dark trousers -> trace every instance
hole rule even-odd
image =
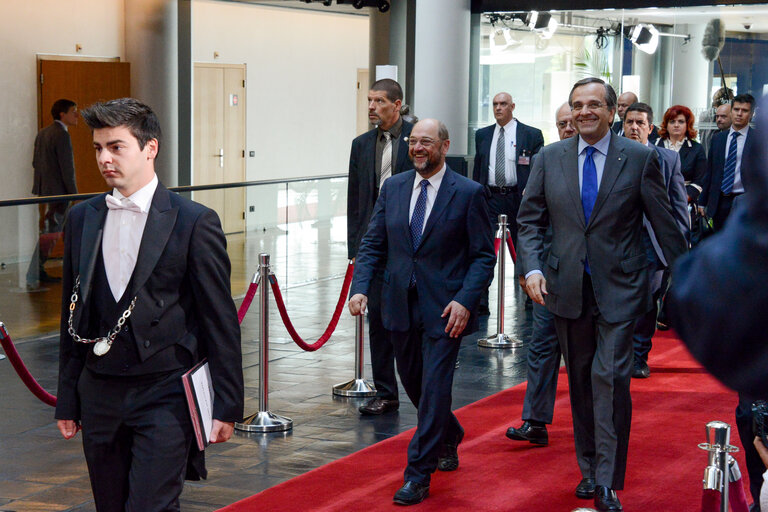
[[[597,485],[605,486],[617,490],[623,490],[631,419],[631,407],[630,384],[633,362],[632,337],[636,320],[608,324],[601,314],[595,299],[591,280],[586,273],[584,277],[582,314],[576,319],[568,319],[555,315],[555,324],[568,375],[577,460],[583,477],[594,477]]]
[[[193,431],[179,371],[159,375],[121,378],[96,375],[86,368],[79,379],[78,390],[81,401],[81,418],[84,450],[97,510],[101,512],[143,512],[180,511],[179,497],[182,492],[187,460],[193,438]]]
[[[717,208],[713,216],[713,228],[715,232],[720,231],[723,227],[732,209],[734,198],[737,196],[729,195],[728,196],[721,194],[719,198]]]
[[[663,290],[667,289],[663,281],[661,287],[652,293],[653,305],[651,309],[637,320],[633,336],[633,343],[634,357],[647,362],[650,351],[652,347],[652,338],[656,330],[656,321],[658,313],[658,302]]]
[[[523,407],[522,419],[543,422],[548,424],[552,423],[554,405],[561,355],[554,323],[554,315],[544,306],[534,303],[532,315],[533,321],[531,340],[528,345],[527,360],[527,387]]]
[[[739,402],[736,408],[735,413],[736,424],[744,453],[750,484],[749,489],[754,503],[758,504],[756,511],[760,510],[759,503],[760,493],[763,480],[762,476],[766,469],[753,443],[755,435],[753,427],[753,417],[751,405],[755,398],[739,393]]]
[[[516,187],[510,189],[510,192],[505,194],[497,193],[491,193],[488,203],[491,223],[490,230],[494,238],[498,228],[498,217],[501,213],[507,215],[507,223],[515,248],[517,245],[517,225],[516,218],[520,205],[520,199]],[[482,313],[488,311],[489,299],[489,293],[488,288],[491,284],[492,278],[481,298],[478,311]],[[502,244],[506,243],[505,239]]]
[[[371,356],[372,374],[378,397],[387,400],[398,400],[398,388],[395,370],[395,356],[389,334],[383,326],[381,314],[381,298],[382,280],[380,275],[376,275],[371,282],[368,305],[369,339],[370,352]]]
[[[409,292],[409,308],[410,330],[406,332],[391,332],[399,376],[407,395],[418,410],[417,429],[408,446],[408,464],[404,473],[404,480],[416,482],[425,485],[429,484],[432,473],[436,470],[439,453],[445,443],[454,443],[463,435],[463,429],[451,409],[452,396],[451,396],[454,368],[462,338],[450,338],[446,336],[435,339],[425,334],[419,307],[416,289]]]

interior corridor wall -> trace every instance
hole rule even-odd
[[[56,0],[29,0],[22,2],[4,1],[0,18],[0,70],[0,110],[3,114],[3,121],[0,125],[0,152],[3,156],[0,168],[0,199],[29,197],[33,182],[32,155],[34,140],[37,130],[37,86],[36,55],[42,54],[111,57],[125,58],[124,0],[80,0],[76,2]],[[6,263],[29,259],[36,240],[37,206],[0,208],[0,262]],[[51,122],[50,114],[45,114],[46,123]],[[76,52],[76,44],[81,45],[82,51]],[[88,129],[82,124],[75,129]]]
[[[198,62],[247,64],[247,151],[254,151],[256,156],[247,158],[247,180],[255,180],[318,176],[346,172],[351,140],[356,136],[356,90],[357,68],[368,68],[368,16],[339,14],[203,0],[194,0],[193,5],[193,61]]]

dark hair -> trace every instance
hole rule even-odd
[[[751,94],[745,93],[744,94],[740,94],[734,97],[731,103],[733,107],[733,103],[748,103],[750,106],[750,111],[753,111],[755,106],[756,100]]]
[[[626,113],[633,112],[639,112],[647,114],[647,118],[649,125],[653,123],[653,110],[648,104],[640,102],[636,102],[629,106],[625,112],[626,117]]]
[[[60,120],[60,114],[66,114],[71,108],[76,106],[76,103],[74,101],[67,99],[59,99],[54,102],[51,108],[51,114],[54,120]]]
[[[103,102],[95,103],[80,112],[86,124],[93,130],[103,128],[112,128],[126,125],[132,135],[137,139],[140,149],[143,149],[147,142],[152,139],[158,139],[158,153],[160,144],[161,132],[159,121],[157,117],[150,107],[132,98],[122,98]]]
[[[373,83],[370,90],[377,91],[381,91],[385,92],[388,99],[392,102],[399,100],[402,102],[403,98],[403,92],[399,83],[391,79],[382,79]]]
[[[665,139],[669,139],[669,134],[667,130],[667,124],[673,119],[682,114],[686,120],[686,137],[691,140],[695,139],[697,135],[697,131],[694,127],[695,118],[692,112],[688,107],[681,105],[674,105],[665,112],[659,131],[660,138]]]
[[[592,83],[600,83],[605,88],[604,99],[607,109],[615,109],[617,104],[617,96],[612,86],[601,79],[596,77],[587,77],[576,82],[573,86],[569,95],[568,104],[572,107],[572,96],[575,89],[582,86]]]

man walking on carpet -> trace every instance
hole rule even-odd
[[[428,496],[431,475],[435,470],[454,471],[459,465],[457,449],[464,436],[464,431],[451,409],[451,392],[454,369],[462,337],[477,330],[476,308],[493,272],[495,254],[489,230],[479,228],[489,225],[490,220],[482,186],[455,173],[444,164],[450,142],[445,124],[433,119],[425,119],[414,125],[409,141],[409,154],[416,169],[390,177],[382,187],[367,231],[360,244],[349,304],[350,313],[357,316],[364,312],[375,273],[383,268],[382,320],[392,339],[399,376],[406,392],[418,411],[417,429],[408,447],[408,462],[404,475],[404,484],[393,497],[396,504],[409,505],[421,502]]]
[[[622,507],[615,491],[623,489],[631,418],[631,399],[629,388],[633,364],[632,336],[636,320],[652,306],[648,290],[648,262],[642,237],[644,212],[650,222],[667,261],[671,264],[688,247],[674,219],[655,151],[612,133],[609,126],[616,112],[616,95],[611,87],[598,78],[588,78],[575,83],[568,99],[579,136],[546,146],[536,157],[518,216],[519,261],[526,278],[526,290],[532,300],[547,307],[555,315],[555,325],[568,372],[577,460],[583,477],[575,492],[578,498],[592,499],[599,511],[621,511]],[[551,224],[552,240],[546,264],[542,265],[545,232]]]

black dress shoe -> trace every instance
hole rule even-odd
[[[646,361],[641,358],[635,357],[634,360],[632,378],[650,378],[650,370],[648,365]]]
[[[395,411],[399,408],[399,400],[386,400],[378,397],[374,397],[365,404],[359,407],[359,412],[363,415],[380,415],[388,412]]]
[[[534,426],[529,421],[525,421],[520,428],[511,427],[507,429],[506,436],[513,440],[528,441],[533,444],[542,445],[548,445],[548,434],[545,426]]]
[[[575,493],[576,497],[582,499],[593,499],[595,492],[595,478],[583,478],[576,488]]]
[[[407,481],[395,494],[393,500],[395,504],[402,505],[413,505],[422,502],[429,494],[429,485],[424,485],[411,481]]]
[[[464,438],[464,432],[462,432],[457,440],[452,443],[445,443],[438,458],[438,462],[437,469],[441,471],[455,471],[459,466],[459,462],[457,450],[458,446]]]
[[[615,512],[624,510],[614,490],[604,486],[595,486],[594,503],[595,507],[598,511],[605,512],[609,512],[607,511]]]

